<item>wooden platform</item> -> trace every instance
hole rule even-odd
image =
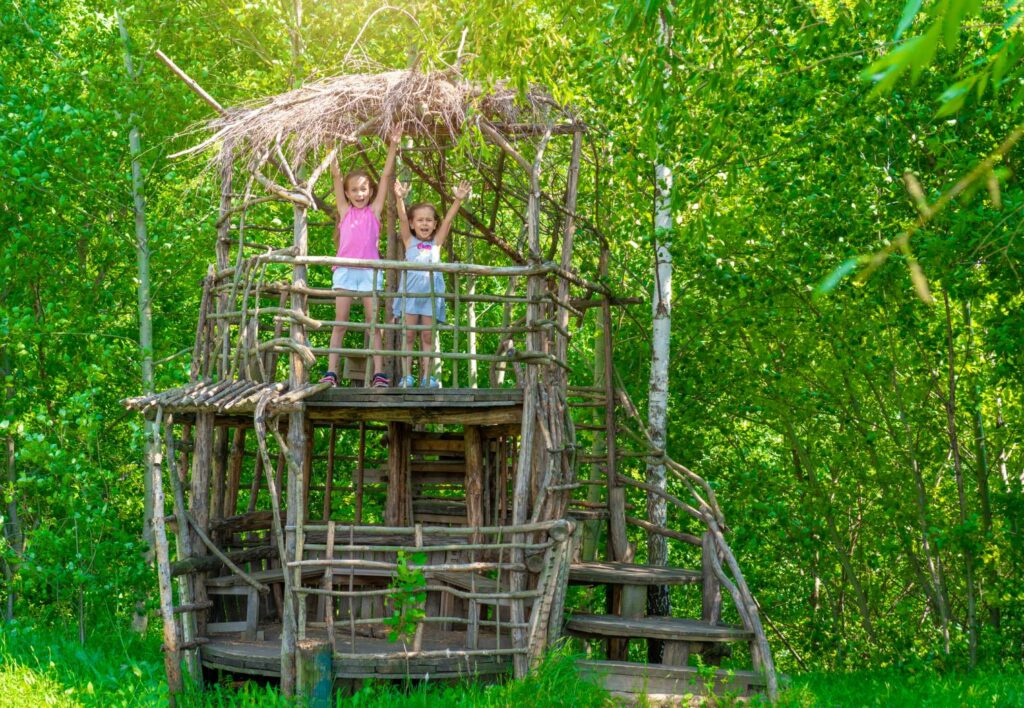
[[[305,400],[309,418],[314,421],[348,421],[357,420],[421,424],[434,423],[456,423],[480,425],[517,424],[521,422],[523,394],[521,389],[513,388],[489,389],[421,389],[336,387],[319,392]]]
[[[570,634],[585,637],[642,638],[692,642],[715,642],[750,641],[754,634],[742,628],[729,625],[712,625],[696,620],[660,617],[624,618],[619,616],[575,614],[567,621],[566,630]]]
[[[498,649],[496,637],[492,632],[481,632],[479,636],[479,651],[469,656],[459,656],[455,651],[465,645],[465,632],[445,632],[430,626],[425,629],[421,653],[452,651],[450,656],[420,655],[411,652],[406,656],[383,658],[383,654],[403,653],[402,642],[393,643],[384,638],[357,635],[353,645],[347,624],[340,620],[336,632],[337,641],[334,668],[336,678],[365,678],[388,679],[422,678],[428,675],[432,678],[453,678],[489,674],[502,674],[512,671],[512,654],[493,653]],[[203,645],[201,649],[202,662],[205,667],[236,673],[276,677],[280,676],[280,625],[261,626],[262,640],[247,641],[235,638],[219,637]],[[507,634],[503,631],[501,648],[506,649],[512,644]],[[307,636],[325,638],[325,630],[311,630]]]
[[[702,583],[703,577],[700,571],[668,567],[648,566],[617,562],[588,562],[571,564],[569,582],[573,584],[586,585],[605,584],[628,585],[643,585],[648,586],[696,584]]]

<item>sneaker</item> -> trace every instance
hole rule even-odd
[[[338,378],[336,372],[329,371],[318,381],[321,383],[330,383],[334,387],[338,387]]]
[[[438,379],[432,376],[431,377],[422,379],[419,385],[424,388],[435,388],[439,389],[443,387],[442,386]]]
[[[374,388],[388,388],[392,385],[389,376],[378,371],[373,377],[371,385]]]
[[[416,380],[413,375],[409,374],[404,376],[400,381],[398,385],[399,388],[412,388],[416,386]]]

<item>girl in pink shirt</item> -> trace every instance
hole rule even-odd
[[[338,212],[335,239],[337,257],[370,260],[379,260],[380,216],[393,175],[395,161],[402,130],[395,130],[390,137],[389,149],[378,189],[369,173],[363,170],[350,171],[342,180],[337,159],[330,165]],[[336,296],[336,321],[347,322],[353,299],[359,296],[362,300],[366,322],[375,322],[377,315],[372,291],[383,291],[383,273],[376,270],[377,287],[374,288],[374,269],[334,266],[333,288],[350,293]],[[375,372],[372,383],[374,387],[390,387],[389,377],[383,373],[383,361],[381,355],[373,355]],[[340,354],[332,352],[329,356],[328,370],[320,381],[337,385]],[[334,325],[329,347],[335,349],[342,348],[346,325]],[[380,332],[374,330],[371,346],[379,351],[382,347]]]

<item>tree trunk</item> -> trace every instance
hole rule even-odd
[[[973,443],[975,459],[974,472],[981,512],[983,538],[986,543],[990,542],[993,524],[989,482],[990,474],[988,447],[982,410],[982,395],[979,380],[980,374],[975,373],[970,388],[970,404],[973,429]],[[965,302],[962,307],[967,337],[965,360],[969,362],[973,359],[980,368],[985,365],[984,358],[975,354],[972,309],[970,302]],[[989,623],[998,628],[1000,621],[1000,607],[996,593],[989,593],[987,602]],[[982,570],[984,579],[983,588],[995,589],[998,585],[994,564],[983,564]]]
[[[141,143],[136,114],[132,112],[129,116],[129,147],[131,159],[132,191],[137,262],[138,288],[137,304],[139,324],[139,343],[141,358],[142,390],[146,395],[154,391],[154,375],[152,329],[152,304],[150,292],[150,254],[145,217],[144,186],[141,164]],[[153,435],[153,423],[148,419],[143,422],[146,444],[142,535],[146,545],[144,558],[147,565],[152,565],[154,558],[154,533],[151,521],[153,512],[153,467],[158,454],[159,440]],[[130,83],[137,81],[138,74],[133,65],[128,32],[122,17],[117,13],[119,31],[123,46],[125,70]],[[144,633],[148,624],[148,617],[139,602],[133,621],[133,626],[139,633]]]
[[[824,513],[825,527],[829,541],[835,551],[839,561],[854,593],[854,599],[861,617],[861,624],[870,643],[877,643],[877,637],[872,621],[866,592],[853,566],[851,551],[843,541],[832,514]],[[791,444],[793,461],[798,477],[806,477],[811,497],[815,504],[820,504],[822,509],[828,509],[827,500],[822,492],[810,454],[799,441],[791,421],[783,418],[785,433]]]
[[[651,432],[651,442],[658,450],[664,450],[666,445],[671,319],[671,291],[672,263],[666,239],[673,226],[671,200],[673,174],[671,167],[663,164],[655,164],[656,189],[654,285],[652,295],[652,354],[649,385],[648,408],[648,426]],[[669,591],[667,586],[650,586],[648,590],[647,613],[653,616],[667,616],[670,612]],[[647,532],[648,565],[665,567],[668,559],[667,540],[663,535]],[[667,502],[663,496],[649,492],[647,496],[647,514],[649,522],[662,527],[667,526]],[[664,464],[647,464],[646,482],[662,491],[666,490],[666,474]],[[661,663],[664,643],[652,639],[648,644],[648,662]],[[659,43],[663,45],[669,41],[666,17],[662,13],[659,18]],[[659,134],[659,147],[663,139]],[[667,67],[663,73],[670,74]]]
[[[954,469],[958,494],[959,520],[962,527],[966,527],[969,515],[967,505],[965,485],[956,420],[956,393],[957,379],[949,297],[948,292],[944,290],[943,295],[946,319],[947,371],[947,390],[945,398],[945,405],[949,443]],[[963,547],[965,562],[969,640],[969,665],[973,669],[977,661],[976,590],[974,576],[974,554],[968,538]]]

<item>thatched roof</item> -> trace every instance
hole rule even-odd
[[[203,146],[218,141],[233,148],[244,157],[257,161],[276,144],[281,144],[291,154],[300,154],[322,146],[331,146],[367,134],[388,135],[394,127],[401,125],[406,134],[431,136],[456,135],[462,131],[467,121],[480,117],[495,123],[514,125],[563,123],[571,119],[571,115],[542,90],[534,89],[524,96],[501,84],[487,91],[462,79],[453,79],[442,73],[427,74],[414,70],[339,76],[319,81],[268,99],[228,109],[207,125],[214,134]]]

